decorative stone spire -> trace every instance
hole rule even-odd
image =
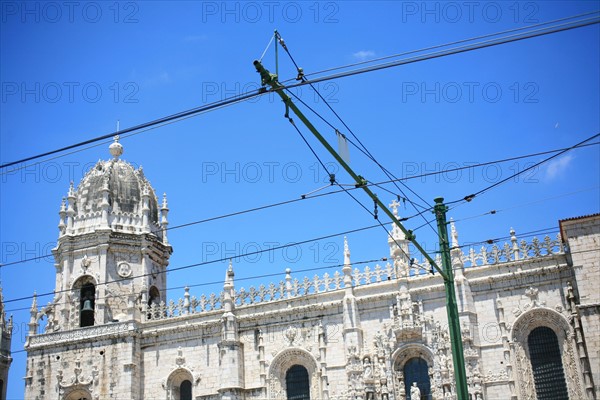
[[[109,193],[110,193],[108,176],[104,176],[103,185],[101,190],[102,198],[101,207],[102,213],[101,228],[108,229],[109,227],[109,210],[110,206],[109,199]]]
[[[145,233],[150,233],[150,223],[149,225],[150,218],[150,214],[149,216],[150,210],[149,204],[150,198],[150,193],[148,185],[144,185],[142,189],[142,232]]]
[[[119,135],[114,136],[114,141],[109,147],[110,154],[114,157],[115,161],[116,160],[123,154],[123,146],[119,143],[119,139],[120,139]]]
[[[32,300],[32,305],[30,309],[30,321],[28,325],[29,327],[29,336],[32,336],[36,334],[38,325],[37,320],[37,314],[38,310],[37,303],[37,296],[36,292],[34,292]]]
[[[451,248],[457,248],[459,247],[458,238],[458,232],[457,232],[453,218],[450,218],[451,234]]]
[[[348,266],[351,267],[350,255],[351,255],[349,248],[347,237],[345,235],[344,240],[344,267]]]
[[[4,326],[5,320],[5,313],[3,299],[2,287],[0,285],[0,326]]]
[[[168,218],[167,219],[169,210],[168,206],[166,193],[163,193],[163,199],[161,209],[160,208],[161,214],[161,218],[162,236],[163,242],[166,246],[167,245],[169,244],[167,236]]]
[[[405,240],[405,235],[396,224],[392,221],[392,226],[391,237],[387,239],[389,244],[394,243],[394,240],[398,242]],[[398,207],[400,204],[395,198],[389,205],[394,215],[397,219],[401,219],[398,212]]]
[[[234,307],[234,273],[233,268],[232,261],[230,258],[228,269],[227,269],[223,288],[224,294],[223,304],[223,308],[226,313],[233,311]]]
[[[59,232],[59,236],[61,236],[65,234],[66,225],[65,223],[66,213],[67,215],[66,208],[66,199],[63,197],[61,204],[61,207],[59,213],[59,218],[60,218],[58,226]]]
[[[510,232],[509,232],[511,236],[510,239],[512,244],[513,258],[517,262],[520,258],[520,254],[518,242],[515,231],[511,226]]]
[[[67,233],[72,233],[75,212],[74,207],[76,198],[75,194],[74,185],[73,181],[71,181],[67,197],[68,203],[67,212],[66,210],[67,218]]]
[[[463,278],[463,272],[464,268],[463,255],[462,251],[460,248],[458,240],[458,234],[453,218],[450,218],[451,238],[451,257],[452,267],[455,272],[455,279],[460,282]]]
[[[409,246],[408,248],[409,241],[407,240],[405,235],[399,227],[393,222],[392,223],[391,230],[388,236],[388,244],[390,247],[390,256],[393,260],[395,270],[399,277],[409,276]],[[394,215],[397,219],[401,219],[398,212],[398,207],[400,204],[395,198],[389,205]]]
[[[350,252],[347,237],[344,237],[344,265],[342,269],[344,276],[344,285],[347,289],[352,287],[352,277],[351,275],[352,271],[352,267],[350,257]]]
[[[344,237],[344,264],[342,271],[344,275],[343,279],[345,291],[343,301],[342,299],[343,313],[343,334],[345,345],[347,351],[351,348],[358,349],[359,353],[362,345],[362,331],[360,328],[360,320],[358,314],[358,308],[352,284],[352,270],[350,258],[350,252],[348,242],[346,237]]]

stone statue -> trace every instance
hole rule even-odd
[[[418,387],[416,382],[413,382],[410,393],[410,400],[421,400],[421,393],[419,388]]]
[[[363,361],[364,373],[364,375],[363,375],[365,379],[369,379],[372,378],[373,373],[371,363],[369,358],[367,357],[365,357]]]

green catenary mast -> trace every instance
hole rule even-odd
[[[438,224],[438,232],[442,253],[443,271],[437,264],[426,252],[417,241],[412,231],[406,229],[399,220],[368,187],[366,179],[355,173],[352,169],[331,146],[297,107],[292,100],[284,91],[284,86],[279,83],[277,74],[273,74],[264,68],[260,61],[256,60],[254,65],[261,78],[261,85],[267,85],[282,98],[287,110],[291,109],[294,113],[355,181],[357,187],[362,188],[365,192],[405,235],[406,237],[427,260],[430,264],[443,278],[446,291],[446,300],[450,335],[453,358],[453,364],[455,371],[457,398],[461,400],[468,400],[468,393],[460,326],[454,286],[454,279],[451,265],[448,241],[446,218],[445,216],[447,208],[443,203],[443,199],[436,199],[434,210]]]

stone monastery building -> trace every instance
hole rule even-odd
[[[283,281],[244,289],[237,285],[231,264],[225,273],[222,293],[193,295],[186,288],[184,297],[176,301],[166,299],[166,270],[173,250],[167,238],[168,210],[166,198],[160,200],[141,170],[120,159],[123,148],[116,140],[110,147],[112,159],[98,162],[75,188],[72,184],[60,209],[59,238],[54,252],[56,273],[55,298],[46,306],[39,309],[34,298],[25,349],[28,353],[24,397],[29,400],[177,399],[182,400],[252,399],[325,400],[346,399],[377,400],[456,399],[442,277],[411,270],[406,237],[394,226],[391,231],[389,264],[358,268],[352,266],[348,242],[344,243],[344,267],[338,272],[311,277],[296,276],[288,270]],[[469,400],[598,399],[600,375],[600,214],[561,220],[559,236],[520,241],[513,230],[507,244],[463,252],[455,226],[451,223],[451,248],[469,392]]]

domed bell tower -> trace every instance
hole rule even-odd
[[[167,238],[168,214],[166,194],[160,205],[154,190],[144,175],[142,167],[136,169],[129,163],[120,159],[124,149],[116,136],[109,148],[112,158],[106,161],[100,160],[83,178],[77,188],[71,183],[67,196],[63,201],[59,213],[59,236],[57,245],[53,252],[56,270],[55,294],[47,324],[46,332],[65,330],[114,322],[145,319],[148,306],[166,297],[166,270],[172,250]]]

